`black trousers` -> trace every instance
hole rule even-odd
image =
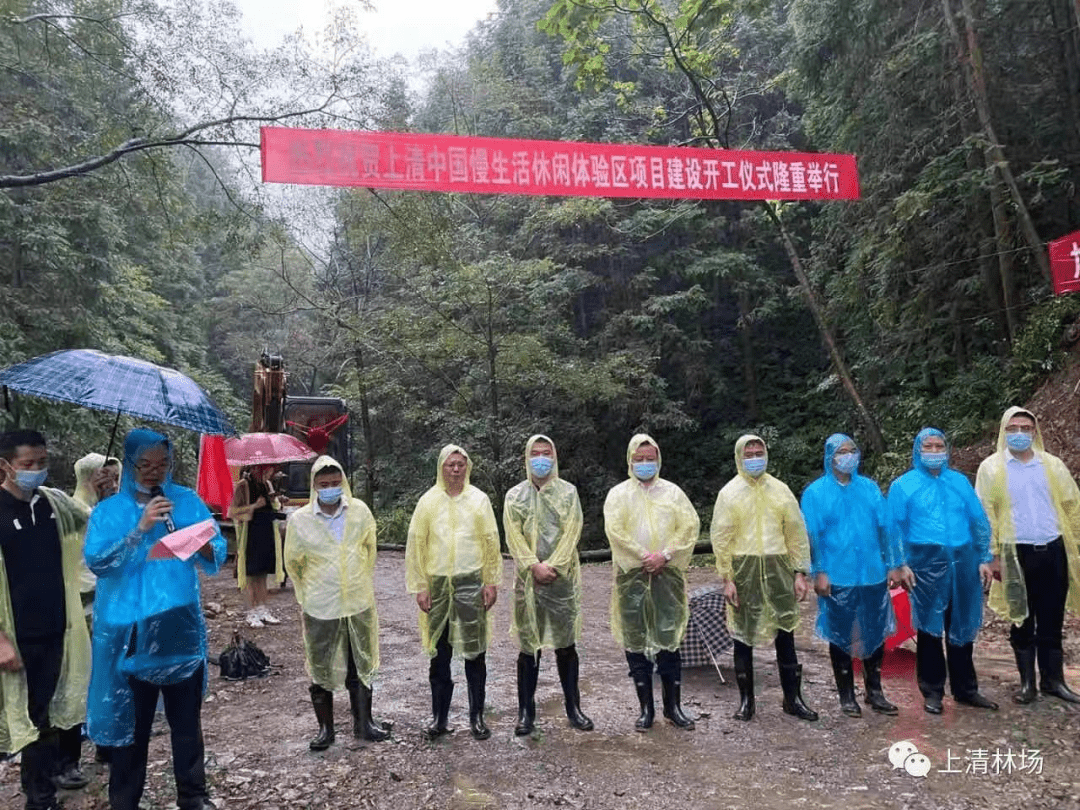
[[[678,649],[673,651],[659,650],[655,655],[655,668],[662,680],[678,680],[681,676],[681,656]],[[651,679],[654,665],[645,654],[625,650],[625,656],[628,664],[630,677],[637,683]]]
[[[793,666],[798,664],[793,632],[789,631],[779,630],[776,635],[774,642],[777,663],[781,666]],[[753,647],[734,639],[734,656],[737,661],[752,662],[752,655]]]
[[[452,648],[449,642],[449,624],[448,622],[436,645],[436,656],[430,659],[429,668],[429,681],[433,690],[440,685],[448,689],[453,686],[451,672]],[[481,653],[473,659],[464,661],[464,668],[467,682],[471,683],[477,681],[486,682],[486,653]]]
[[[943,697],[947,674],[953,698],[966,699],[978,691],[977,678],[973,662],[973,643],[954,645],[947,641],[951,620],[951,604],[943,614],[943,639],[921,631],[917,632],[916,669],[919,688],[924,697]],[[942,648],[944,640],[944,653]]]
[[[1064,542],[1060,537],[1050,543],[1040,546],[1019,543],[1016,547],[1018,561],[1023,575],[1027,593],[1028,616],[1022,624],[1012,626],[1009,639],[1014,649],[1030,649],[1033,645],[1039,652],[1062,649],[1062,632],[1068,586],[1068,563]]]
[[[43,810],[54,805],[56,793],[52,778],[56,772],[58,755],[58,730],[51,726],[48,709],[58,683],[63,655],[63,636],[38,640],[19,640],[18,644],[27,681],[28,693],[28,713],[31,721],[39,731],[39,739],[22,749],[20,764],[20,781],[25,797],[27,810]]]
[[[111,749],[109,793],[111,810],[137,810],[145,784],[149,740],[159,693],[163,698],[166,717],[170,727],[174,774],[177,790],[177,804],[181,810],[199,806],[201,798],[207,797],[201,715],[204,669],[200,668],[190,677],[176,684],[159,686],[132,678],[129,682],[134,692],[135,740],[133,745]]]

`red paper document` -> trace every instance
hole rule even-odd
[[[177,558],[181,560],[187,560],[216,535],[218,528],[215,520],[211,518],[168,534],[152,547],[149,554],[149,559],[168,559]]]

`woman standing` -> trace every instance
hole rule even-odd
[[[229,515],[236,525],[237,545],[237,575],[239,588],[248,590],[250,608],[245,618],[249,626],[256,628],[281,623],[268,608],[267,575],[273,574],[277,583],[284,580],[280,536],[275,527],[275,520],[278,516],[278,497],[271,482],[275,468],[271,466],[258,466],[253,468],[245,468],[237,485]]]

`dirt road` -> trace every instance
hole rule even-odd
[[[696,731],[682,732],[660,719],[648,734],[635,733],[636,701],[623,656],[609,633],[610,566],[585,565],[585,636],[581,644],[583,709],[597,724],[594,732],[575,732],[566,721],[552,654],[543,657],[538,693],[538,732],[531,738],[514,738],[516,649],[508,634],[508,600],[503,592],[496,608],[497,639],[489,654],[488,721],[493,737],[480,743],[469,736],[463,672],[455,660],[456,691],[450,721],[459,731],[433,744],[420,736],[430,714],[426,659],[418,645],[415,602],[405,593],[403,555],[384,551],[376,569],[383,663],[375,688],[375,715],[394,724],[393,741],[375,745],[351,739],[347,695],[336,696],[339,742],[324,754],[310,754],[306,743],[316,730],[307,692],[296,607],[291,590],[273,590],[272,607],[285,620],[279,627],[243,631],[266,651],[277,666],[268,678],[246,682],[222,682],[214,667],[203,716],[213,797],[221,810],[350,810],[354,808],[568,808],[673,810],[677,808],[928,808],[1080,808],[1080,711],[1045,697],[1031,707],[1015,707],[1008,697],[1016,681],[1004,625],[991,622],[975,647],[982,690],[1002,704],[997,714],[956,706],[947,697],[943,716],[925,715],[911,670],[913,656],[902,649],[888,659],[885,676],[886,693],[901,709],[899,717],[846,718],[838,709],[826,647],[811,636],[815,605],[807,603],[798,637],[806,701],[821,713],[821,721],[809,724],[784,715],[772,650],[757,651],[758,716],[748,725],[729,719],[738,702],[729,658],[724,661],[725,686],[712,668],[685,671],[683,708],[698,717]],[[240,596],[227,570],[204,585],[204,603],[219,602],[226,612],[210,620],[212,652],[220,652],[244,616]],[[167,733],[152,739],[146,807],[163,809],[175,806]],[[106,809],[104,767],[92,764],[88,745],[83,766],[92,779],[89,789],[61,795],[68,810]],[[907,739],[930,761],[930,773],[921,779],[889,764],[890,746]],[[0,808],[21,808],[17,766],[0,766]],[[1080,625],[1070,621],[1066,660],[1080,662]],[[710,568],[691,569],[691,588],[712,583],[716,577]],[[1080,670],[1071,666],[1071,684],[1080,688]]]

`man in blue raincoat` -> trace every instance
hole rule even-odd
[[[992,582],[990,542],[991,528],[980,501],[966,477],[948,467],[949,453],[944,433],[934,428],[925,428],[916,435],[913,446],[913,468],[892,482],[887,496],[890,532],[901,541],[903,556],[915,577],[911,593],[912,622],[917,630],[917,677],[926,712],[940,715],[947,673],[955,701],[962,704],[996,710],[998,705],[979,693],[973,658],[973,644],[983,620],[983,589]]]
[[[200,708],[206,681],[207,640],[200,600],[198,569],[209,575],[217,572],[225,558],[226,544],[219,531],[186,561],[160,552],[158,544],[166,534],[208,520],[212,516],[195,492],[171,481],[172,449],[166,436],[144,429],[135,429],[126,437],[120,492],[94,508],[85,540],[85,558],[97,580],[94,607],[93,663],[88,703],[88,734],[96,743],[114,747],[111,757],[109,796],[111,810],[137,810],[143,791],[151,726],[159,694],[163,697],[171,738],[179,810],[212,810],[214,806],[207,796]]]
[[[885,500],[876,482],[859,474],[860,453],[853,439],[837,432],[825,441],[824,474],[807,487],[800,502],[809,535],[814,586],[820,600],[816,629],[819,637],[828,642],[841,708],[847,716],[861,717],[861,709],[855,698],[853,656],[862,659],[867,704],[878,713],[897,715],[897,707],[885,698],[880,681],[885,639],[896,630],[889,588],[891,582],[909,583],[910,571],[903,565],[898,539],[888,534]]]

